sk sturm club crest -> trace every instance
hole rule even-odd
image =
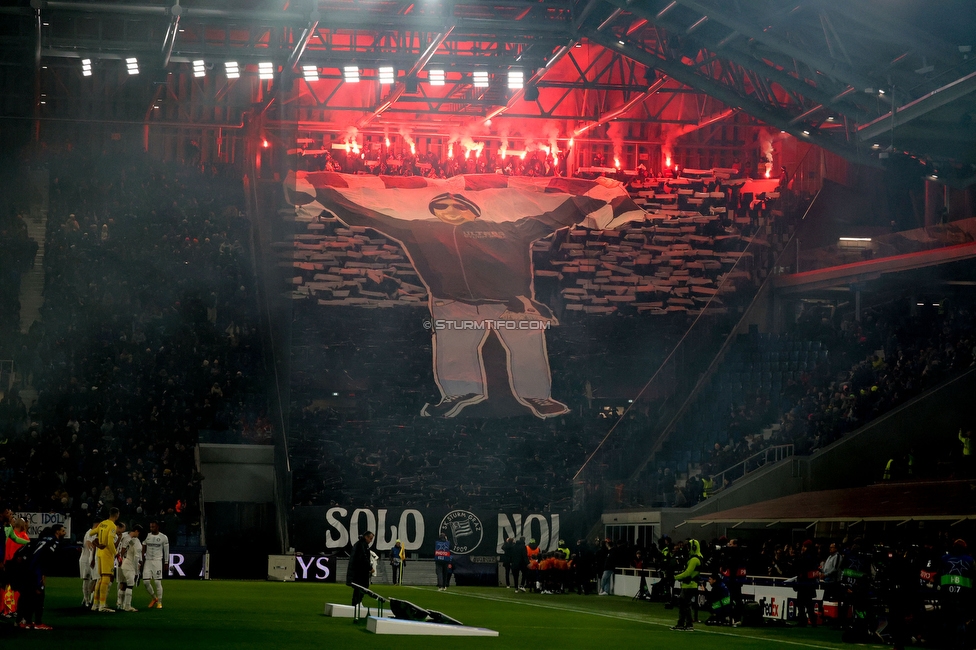
[[[439,533],[446,533],[451,544],[451,551],[455,554],[468,554],[474,551],[481,543],[483,536],[483,525],[479,518],[471,512],[463,510],[455,510],[448,513],[441,522],[439,529]]]

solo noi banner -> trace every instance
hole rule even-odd
[[[535,539],[544,552],[555,551],[567,528],[567,515],[556,513],[520,513],[455,509],[428,510],[408,509],[352,509],[337,507],[299,507],[294,510],[294,546],[305,554],[342,554],[348,552],[359,536],[369,530],[375,532],[372,549],[384,558],[398,538],[408,553],[419,553],[421,557],[433,557],[434,543],[442,532],[448,536],[453,554],[475,564],[490,556],[494,562],[506,537]]]

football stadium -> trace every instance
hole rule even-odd
[[[0,639],[31,647],[100,647],[135,643],[177,647],[580,648],[650,645],[678,648],[976,648],[976,454],[976,53],[976,5],[966,0],[732,0],[4,0],[0,2],[0,431]]]

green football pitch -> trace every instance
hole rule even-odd
[[[653,647],[722,650],[757,649],[845,648],[836,631],[821,629],[763,628],[713,628],[700,624],[693,633],[669,631],[676,619],[676,610],[667,611],[658,603],[635,602],[619,597],[524,594],[498,588],[454,587],[443,593],[432,587],[376,587],[381,595],[408,600],[426,608],[439,610],[469,625],[495,629],[501,634],[497,638],[377,636],[366,631],[365,624],[323,616],[325,602],[348,603],[352,591],[343,585],[233,581],[165,581],[165,609],[145,610],[149,597],[140,585],[132,601],[139,613],[97,614],[81,610],[80,579],[49,579],[45,619],[55,630],[14,632],[19,640],[35,648],[88,648],[125,647],[130,644],[154,648],[390,648],[395,650],[478,648],[506,649],[553,648],[560,650]],[[5,641],[12,632],[4,625]],[[109,599],[110,607],[115,599],[113,592]]]

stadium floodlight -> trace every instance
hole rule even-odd
[[[344,81],[347,83],[358,83],[360,79],[359,68],[355,65],[348,65],[343,67],[343,71]]]
[[[485,88],[489,87],[489,75],[487,71],[483,70],[476,70],[473,74],[473,86],[476,88]]]
[[[378,70],[379,83],[383,85],[392,85],[395,81],[395,69],[391,66],[380,66]]]
[[[430,69],[428,76],[428,80],[431,86],[441,86],[445,85],[445,81],[446,77],[444,69]]]
[[[126,59],[127,71],[129,75],[135,75],[139,74],[139,69],[137,59],[138,58],[132,57]]]
[[[316,65],[312,64],[302,65],[303,75],[306,82],[318,81],[319,79],[318,69]]]
[[[518,90],[522,88],[524,83],[524,72],[521,70],[517,70],[513,69],[508,71],[508,89],[513,90]]]
[[[195,78],[205,77],[206,73],[204,60],[193,60],[193,74]]]
[[[82,59],[81,63],[82,65],[82,72],[83,76],[88,77],[92,75],[92,63],[91,59]]]
[[[259,79],[264,80],[270,80],[274,78],[274,64],[271,62],[259,62],[258,66],[259,70]]]
[[[229,79],[236,79],[240,77],[240,69],[238,63],[235,61],[230,61],[224,63],[226,77]]]

